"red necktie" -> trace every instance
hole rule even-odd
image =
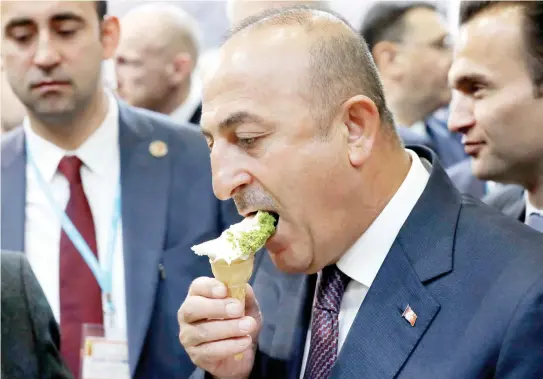
[[[97,324],[103,324],[103,316],[101,294],[100,288],[92,272],[73,243],[63,230],[61,230],[60,249],[60,271],[59,276],[61,344],[61,352],[69,368],[75,377],[80,377],[80,353],[82,342],[82,325],[86,323]],[[94,223],[90,207],[83,189],[80,171],[82,164],[80,158],[74,157],[64,157],[59,164],[58,170],[66,177],[70,186],[70,197],[66,209],[66,213],[91,250],[97,255],[97,247]]]
[[[328,379],[338,355],[339,331],[339,324],[338,319],[342,297],[350,279],[348,276],[338,269],[336,265],[331,265],[323,269],[316,297],[316,301],[313,310],[313,319],[311,329],[310,351],[307,360],[304,379]]]

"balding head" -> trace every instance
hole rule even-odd
[[[296,6],[306,6],[314,9],[327,10],[329,9],[329,1],[309,0],[304,1],[300,0],[274,1],[258,0],[228,0],[227,5],[227,15],[231,26],[238,24],[244,19],[258,14],[266,10],[277,9]]]
[[[332,12],[317,10],[308,7],[296,6],[296,7],[268,9],[260,13],[244,19],[231,30],[224,49],[229,50],[229,41],[238,48],[238,41],[249,38],[250,34],[258,34],[272,46],[276,36],[279,59],[284,61],[287,56],[283,51],[288,44],[298,49],[302,44],[308,66],[300,84],[306,89],[307,96],[313,100],[314,109],[323,110],[330,110],[349,97],[362,94],[368,97],[375,103],[384,124],[393,126],[392,116],[387,108],[381,83],[373,60],[365,42],[351,26],[340,16]],[[322,116],[322,122],[326,123],[331,115],[325,112]]]
[[[121,18],[121,37],[117,53],[117,63],[118,89],[121,96],[134,105],[161,112],[168,113],[166,109],[160,109],[161,104],[167,103],[164,98],[168,93],[176,90],[180,87],[185,92],[189,86],[191,74],[196,65],[199,52],[199,33],[198,26],[195,20],[178,6],[165,3],[148,3],[134,8]]]
[[[385,204],[407,173],[410,162],[390,122],[381,122],[388,117],[379,78],[364,41],[343,20],[327,12],[297,8],[268,11],[238,25],[222,48],[216,66],[208,70],[205,80],[201,127],[210,147],[214,191],[219,199],[233,198],[241,214],[249,214],[257,209],[271,210],[280,215],[277,234],[267,247],[276,265],[284,271],[314,273],[338,257],[330,255],[348,249],[364,231],[379,211],[375,204]]]

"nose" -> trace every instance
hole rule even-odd
[[[47,33],[42,33],[39,38],[36,52],[34,58],[34,63],[41,68],[45,70],[48,70],[58,65],[60,61],[60,55],[58,51],[50,37]]]
[[[475,124],[475,119],[473,111],[473,99],[466,95],[454,89],[450,106],[450,110],[448,122],[448,129],[452,132],[456,132],[464,134]]]
[[[213,185],[213,189],[216,197],[221,200],[226,200],[232,197],[236,190],[241,187],[250,183],[252,179],[250,174],[243,168],[244,157],[237,153],[234,147],[229,147],[227,142],[222,142],[216,141],[212,149],[211,156],[211,162]]]

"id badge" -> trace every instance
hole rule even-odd
[[[83,330],[81,357],[82,362],[80,379],[130,379],[130,375],[128,361],[128,345],[123,331],[112,329],[108,329],[106,336],[103,325],[85,324]]]

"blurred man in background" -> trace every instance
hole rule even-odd
[[[178,123],[199,124],[201,113],[201,96],[197,79],[192,76],[198,60],[199,48],[199,34],[197,22],[178,6],[170,4],[157,4],[149,3],[134,8],[121,18],[121,37],[116,55],[117,90],[120,96],[131,105],[169,115]]]
[[[192,245],[217,236],[228,226],[240,219],[231,202],[221,202],[213,195],[208,148],[201,133],[173,122],[167,117],[118,102],[111,92],[104,89],[102,62],[114,55],[119,36],[119,20],[107,15],[107,2],[26,1],[3,1],[1,9],[2,43],[2,58],[8,81],[28,112],[22,126],[3,138],[1,154],[1,249],[25,252],[60,326],[61,334],[61,352],[73,374],[78,376],[81,360],[80,351],[85,323],[103,325],[107,317],[115,326],[117,337],[127,340],[129,373],[132,378],[185,378],[194,367],[177,341],[176,310],[194,277],[211,274],[208,261],[195,255],[190,249]],[[101,271],[91,271],[86,262],[94,263]]]
[[[543,2],[532,2],[470,1],[461,3],[460,18],[460,35],[449,77],[450,82],[455,91],[456,105],[452,110],[449,126],[452,131],[462,133],[465,149],[470,156],[473,173],[478,179],[521,185],[502,188],[491,194],[485,201],[517,219],[543,232],[543,13]]]
[[[459,141],[448,132],[445,124],[440,124],[436,118],[431,118],[432,114],[449,103],[451,93],[447,83],[447,74],[451,61],[451,42],[445,18],[439,13],[434,5],[422,2],[388,2],[379,1],[368,10],[361,27],[361,34],[365,39],[377,65],[385,90],[386,97],[401,135],[406,143],[412,143],[408,130],[418,135],[419,141],[436,152],[445,168],[465,159],[465,154]]]

